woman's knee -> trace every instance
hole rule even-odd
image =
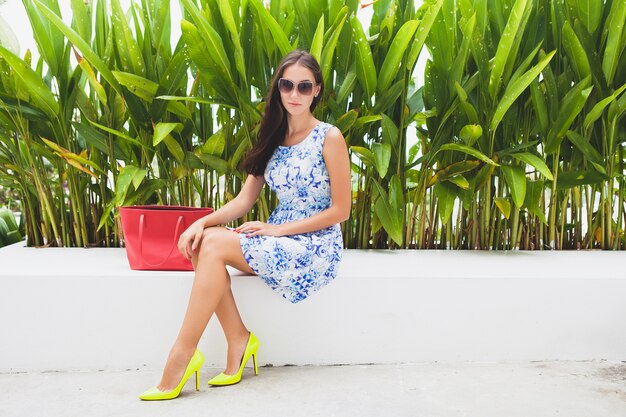
[[[204,230],[200,247],[200,251],[199,256],[207,257],[216,257],[223,258],[223,245],[224,233],[226,229],[218,227],[211,227]]]

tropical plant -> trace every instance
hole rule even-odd
[[[23,238],[20,232],[19,227],[15,219],[14,213],[5,208],[0,208],[0,247],[6,246],[15,243],[20,242]]]
[[[626,3],[618,1],[591,1],[584,7],[573,1],[514,0],[494,1],[446,0],[427,42],[432,59],[426,67],[424,97],[427,113],[427,130],[422,131],[424,156],[416,205],[423,206],[416,240],[418,247],[443,247],[492,249],[531,248],[624,248],[623,154],[624,124],[619,122],[626,110],[625,73],[616,70],[626,66],[624,27]]]
[[[341,128],[352,156],[353,206],[351,219],[342,224],[346,248],[446,248],[501,249],[624,248],[624,154],[626,99],[626,3],[616,0],[590,0],[583,5],[573,0],[427,0],[418,8],[411,0],[379,0],[365,7],[356,0],[181,0],[182,22],[172,22],[170,0],[136,0],[125,10],[119,0],[72,0],[73,23],[65,25],[56,0],[23,0],[41,56],[34,61],[29,50],[21,57],[0,46],[0,183],[19,193],[29,245],[82,246],[117,246],[122,238],[117,213],[121,205],[150,203],[219,206],[236,196],[246,178],[238,163],[254,142],[271,76],[281,57],[294,48],[308,49],[321,63],[326,85],[325,94],[314,115]],[[267,188],[246,218],[265,220],[277,201]],[[420,57],[425,45],[429,52],[422,86],[417,84]],[[372,20],[363,25],[360,8],[372,7]],[[182,37],[171,42],[171,24],[181,25]]]
[[[409,95],[418,100],[410,75],[441,1],[429,3],[416,12],[413,1],[385,1],[377,4],[368,39],[357,16],[359,1],[271,1],[267,9],[260,0],[235,2],[183,0],[182,36],[173,51],[170,46],[170,1],[133,3],[126,12],[117,0],[110,0],[110,15],[105,0],[72,2],[73,22],[69,27],[62,22],[56,0],[23,0],[42,56],[33,68],[30,52],[22,59],[0,48],[3,70],[0,79],[0,124],[4,132],[0,148],[2,181],[18,191],[25,207],[29,245],[118,245],[121,231],[115,215],[117,206],[138,203],[183,204],[219,206],[237,194],[245,178],[237,165],[255,137],[272,71],[284,54],[297,47],[311,50],[321,63],[328,88],[315,116],[340,126],[356,154],[373,156],[377,174],[369,175],[355,159],[355,195],[361,215],[345,225],[347,245],[369,246],[373,218],[377,246],[385,246],[388,232],[399,245],[404,218],[395,212],[402,209],[404,172],[402,151],[409,122],[401,104]],[[276,202],[268,189],[248,217],[265,219]],[[390,185],[394,201],[389,205],[386,189]]]

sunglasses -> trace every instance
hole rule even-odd
[[[296,84],[288,79],[280,78],[278,81],[278,88],[280,92],[286,94],[291,93],[294,88]],[[310,81],[302,81],[297,84],[297,89],[300,94],[306,96],[312,94],[313,88],[315,84]]]

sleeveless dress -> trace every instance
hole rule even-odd
[[[339,223],[321,230],[300,234],[276,237],[263,235],[247,237],[245,233],[240,234],[240,243],[245,259],[255,273],[265,281],[270,287],[292,303],[298,303],[334,279],[342,256],[343,246],[342,232]],[[267,165],[264,176],[266,182],[278,197],[279,203],[268,219],[268,224],[280,224],[310,217],[330,207],[331,201],[329,176],[323,158],[322,151],[325,135],[332,125],[320,122],[304,140],[292,146],[279,146],[274,152]]]

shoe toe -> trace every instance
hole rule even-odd
[[[155,386],[151,388],[140,394],[139,398],[142,400],[164,400],[173,398],[172,391],[167,392],[161,391]]]

